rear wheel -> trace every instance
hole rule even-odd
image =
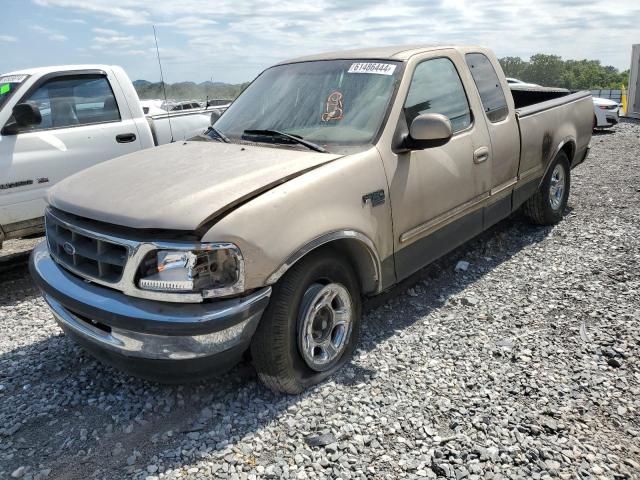
[[[549,169],[538,191],[523,204],[523,211],[530,221],[537,224],[544,225],[550,225],[558,223],[562,218],[567,204],[570,190],[570,175],[569,160],[565,152],[561,151],[557,155]]]
[[[262,382],[269,388],[275,391],[296,394],[328,377],[345,363],[351,355],[358,340],[361,316],[361,300],[358,280],[349,263],[335,251],[322,250],[313,253],[293,266],[274,287],[271,299],[252,341],[251,351],[254,365]]]

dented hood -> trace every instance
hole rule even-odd
[[[247,145],[193,141],[175,143],[123,156],[97,165],[63,180],[50,190],[49,202],[52,206],[73,214],[113,224],[136,228],[172,229],[194,231],[204,222],[223,214],[237,205],[277,185],[339,157],[338,155],[285,148],[275,148]]]

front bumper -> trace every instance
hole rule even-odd
[[[606,113],[605,115],[606,121],[608,125],[613,126],[617,125],[619,122],[619,117],[617,113]]]
[[[170,380],[175,376],[181,377],[207,376],[227,369],[238,361],[248,346],[262,314],[268,303],[271,290],[269,286],[245,297],[208,303],[188,304],[168,303],[131,297],[115,290],[89,283],[61,268],[50,256],[45,242],[41,242],[32,252],[29,265],[32,277],[41,290],[57,321],[65,332],[97,357],[132,373],[153,379]]]
[[[619,123],[619,116],[617,110],[602,110],[603,114],[599,120],[597,126],[603,128],[613,127]]]

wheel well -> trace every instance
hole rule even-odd
[[[570,167],[573,163],[576,147],[574,142],[572,141],[568,141],[562,146],[560,150],[565,152],[569,160]]]
[[[329,252],[336,251],[342,254],[349,261],[357,276],[363,293],[366,294],[372,294],[377,292],[380,276],[379,267],[375,253],[371,251],[369,247],[359,240],[348,238],[342,238],[323,244],[314,250],[322,249]]]

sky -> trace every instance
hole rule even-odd
[[[160,81],[152,25],[156,26],[166,82],[210,80],[235,83],[251,80],[266,67],[285,59],[319,52],[371,46],[424,43],[433,44],[478,44],[492,48],[498,56],[519,56],[526,59],[534,53],[548,53],[575,59],[596,59],[625,71],[629,67],[632,43],[640,43],[640,0],[619,0],[612,2],[589,0],[341,0],[290,1],[282,0],[0,0],[0,73],[30,67],[61,64],[104,63],[122,65],[131,78]]]

